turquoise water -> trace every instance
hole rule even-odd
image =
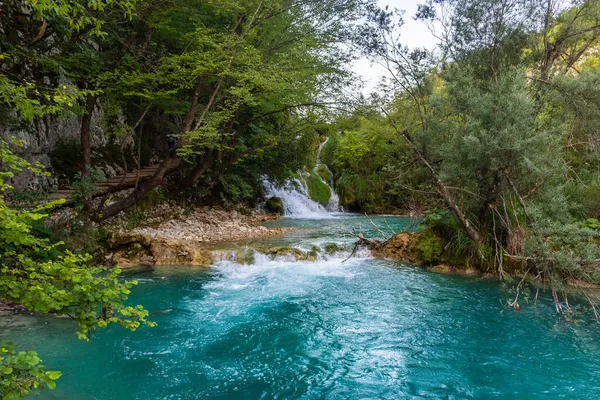
[[[159,269],[135,274],[140,281],[131,298],[152,310],[173,310],[153,317],[159,326],[131,333],[115,327],[95,333],[90,343],[76,340],[71,322],[49,318],[19,318],[2,324],[2,336],[17,340],[25,348],[37,349],[47,366],[64,372],[56,390],[43,392],[40,399],[390,399],[413,398],[473,399],[600,398],[600,326],[583,314],[569,322],[556,315],[552,304],[544,294],[537,304],[526,305],[521,312],[503,311],[501,302],[507,295],[496,281],[435,274],[410,266],[370,258],[362,253],[344,263],[342,255],[309,262],[257,257],[254,265],[239,265],[225,260],[209,270],[193,270],[182,268]],[[352,239],[336,239],[338,226],[366,226],[365,219],[343,216],[331,221],[277,221],[277,225],[297,226],[301,228],[276,241],[306,246],[333,241],[348,245]],[[392,218],[390,224],[394,230],[411,223],[407,219]]]

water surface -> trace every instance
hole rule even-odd
[[[343,263],[344,257],[323,255],[318,262],[299,262],[258,256],[254,265],[240,265],[227,260],[206,271],[181,268],[159,269],[136,274],[140,282],[130,298],[152,311],[172,309],[153,318],[159,326],[131,332],[115,327],[95,333],[90,343],[77,341],[70,321],[35,317],[15,319],[1,326],[1,334],[39,352],[48,367],[64,372],[55,391],[45,391],[39,399],[391,399],[414,398],[475,399],[600,398],[600,327],[583,314],[568,323],[556,316],[551,302],[545,296],[536,304],[526,305],[521,312],[503,311],[501,303],[507,295],[496,281],[434,274],[415,267],[369,258],[362,254]],[[272,239],[271,245],[321,246],[332,241],[349,247],[352,238],[339,238],[339,227],[363,229],[363,233],[377,234],[367,219],[342,215],[326,221],[279,220],[276,225],[301,227],[284,238]],[[389,217],[389,229],[398,230],[411,224],[410,220]],[[375,223],[387,228],[382,218]]]

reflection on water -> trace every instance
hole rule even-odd
[[[497,282],[433,274],[413,267],[363,256],[345,261],[340,257],[320,258],[317,262],[263,259],[249,266],[223,260],[210,270],[158,270],[136,273],[140,285],[134,290],[132,301],[144,304],[150,311],[171,310],[154,316],[158,326],[131,333],[116,327],[96,333],[89,344],[76,340],[71,322],[49,318],[24,317],[2,325],[2,336],[18,340],[22,347],[39,350],[47,366],[64,371],[56,391],[43,392],[42,399],[383,399],[414,398],[597,398],[600,388],[600,327],[583,317],[568,325],[556,316],[548,298],[517,312],[503,312],[499,300],[505,296]],[[345,224],[370,230],[368,220],[343,214],[336,219],[321,221],[278,221],[273,224],[298,226],[300,229],[277,241],[302,246],[333,241],[349,245],[352,239],[340,239],[335,228]],[[408,226],[409,219],[388,218],[393,230]]]

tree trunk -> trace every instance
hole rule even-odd
[[[479,244],[483,243],[482,242],[480,234],[474,228],[468,219],[458,205],[454,201],[450,196],[446,189],[437,176],[438,175],[434,175],[434,186],[436,190],[442,197],[446,203],[452,210],[458,218],[462,224],[468,236],[474,241]]]
[[[163,183],[164,176],[180,167],[182,162],[175,149],[170,152],[154,175],[149,179],[139,184],[130,195],[123,199],[110,204],[104,208],[100,214],[94,217],[97,220],[105,220],[132,206],[142,199],[146,194]],[[198,107],[198,99],[201,92],[202,82],[202,77],[199,76],[189,110],[186,114],[186,119],[183,130],[184,134],[188,132],[194,120]]]
[[[171,155],[165,159],[155,174],[149,179],[140,183],[134,190],[132,194],[121,200],[111,203],[102,210],[101,215],[96,215],[95,220],[102,220],[107,219],[132,206],[142,199],[148,192],[162,184],[165,176],[179,167],[181,163],[181,159],[175,155]]]
[[[90,174],[91,162],[91,122],[97,99],[95,95],[87,95],[86,99],[85,110],[82,120],[80,134],[82,157],[82,175],[86,176]]]
[[[193,187],[197,180],[212,166],[213,162],[213,150],[207,150],[206,153],[201,156],[200,161],[194,170],[189,173],[184,180],[183,185],[184,188],[189,188]]]
[[[479,245],[482,243],[482,238],[461,209],[452,198],[443,184],[439,176],[436,172],[423,153],[419,149],[413,141],[409,133],[405,130],[400,131],[394,121],[384,109],[383,112],[386,115],[395,131],[401,135],[408,143],[414,152],[431,173],[434,187],[439,194],[444,200],[447,205],[454,213],[460,221],[469,237]]]
[[[155,174],[148,180],[143,182],[135,189],[133,193],[126,198],[108,205],[96,219],[107,219],[117,214],[121,211],[135,204],[144,197],[144,195],[154,188],[162,184],[165,174],[179,168],[182,162],[174,148],[163,162]],[[196,85],[189,110],[186,114],[184,127],[182,132],[183,136],[180,139],[177,145],[182,146],[187,143],[188,138],[184,135],[190,131],[198,110],[198,102],[202,89],[203,76],[198,76]],[[198,130],[202,125],[208,112],[214,107],[216,97],[220,92],[224,80],[224,76],[221,76],[208,101],[196,123],[193,128],[194,131]],[[247,30],[243,31],[236,42],[232,50],[226,70],[232,65],[239,47],[248,30],[252,28],[263,6],[264,0],[260,0],[255,12],[249,22]],[[200,175],[205,172],[201,170]]]

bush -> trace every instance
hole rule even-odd
[[[78,209],[82,209],[85,203],[90,200],[93,194],[96,190],[95,182],[105,179],[104,171],[90,167],[89,170],[89,175],[82,175],[79,171],[75,176],[73,187],[75,191],[73,199]]]
[[[429,231],[424,231],[419,235],[419,239],[417,243],[416,248],[418,250],[421,260],[428,264],[434,263],[439,261],[444,249],[445,242],[439,237],[433,234]]]

